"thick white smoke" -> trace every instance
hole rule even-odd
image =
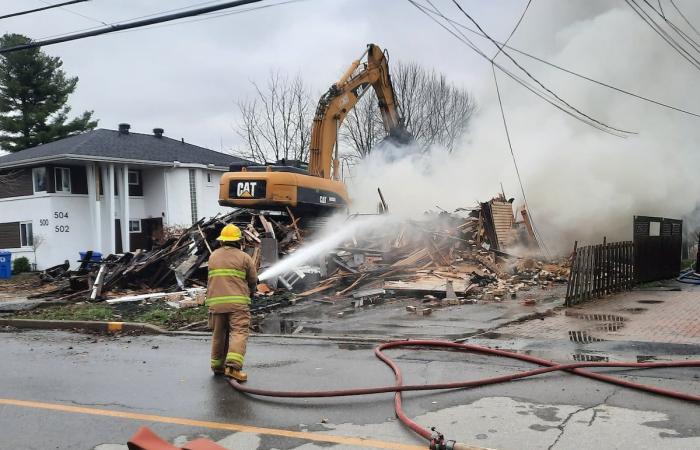
[[[541,101],[504,76],[498,75],[513,145],[536,224],[549,247],[561,253],[570,250],[574,239],[590,242],[631,238],[633,214],[692,219],[700,189],[700,119],[655,106],[570,76],[511,52],[528,70],[578,108],[615,127],[638,132],[626,139],[610,136],[577,121]],[[597,79],[691,111],[700,112],[700,73],[678,55],[622,2],[548,2],[536,2],[510,45]],[[522,199],[505,137],[492,79],[486,77],[481,86],[468,86],[476,94],[479,110],[459,148],[452,155],[437,147],[425,154],[390,162],[378,152],[357,165],[348,183],[355,210],[374,211],[378,200],[376,189],[380,186],[393,213],[414,215],[437,206],[446,209],[474,206],[477,200],[487,200],[500,191],[502,181],[507,195]],[[700,2],[676,2],[690,20],[700,25]],[[665,13],[676,24],[693,33],[671,9]],[[482,48],[492,50],[485,41],[476,40]]]

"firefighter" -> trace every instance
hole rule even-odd
[[[242,370],[249,332],[250,318],[249,303],[256,290],[257,278],[256,268],[251,257],[240,249],[241,230],[232,223],[224,227],[217,239],[222,245],[210,255],[208,266],[208,284],[206,304],[209,308],[210,325],[213,330],[211,358],[211,368],[216,375],[222,374],[242,382],[247,380],[247,375]]]

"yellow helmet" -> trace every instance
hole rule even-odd
[[[238,226],[231,224],[227,224],[222,230],[217,240],[229,242],[238,241],[241,239],[241,231]]]

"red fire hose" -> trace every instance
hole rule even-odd
[[[637,363],[629,362],[583,362],[568,364],[561,364],[541,358],[470,344],[439,340],[407,340],[390,342],[379,345],[374,351],[375,355],[392,369],[395,374],[396,384],[392,386],[325,391],[277,391],[253,388],[243,385],[232,379],[228,381],[234,389],[250,395],[291,398],[334,397],[362,395],[395,392],[395,411],[398,418],[413,431],[431,442],[430,449],[443,450],[467,448],[452,441],[445,441],[442,435],[423,427],[409,418],[403,411],[401,392],[410,391],[468,388],[510,381],[555,371],[567,371],[574,374],[598,380],[673,398],[695,402],[700,402],[700,395],[685,393],[633,382],[616,377],[581,369],[587,367],[610,367],[643,369],[677,367],[700,367],[699,360]],[[544,366],[540,368],[477,380],[420,385],[404,385],[401,370],[395,362],[383,353],[384,350],[399,347],[420,347],[464,351],[511,358]]]

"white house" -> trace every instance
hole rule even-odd
[[[154,236],[161,232],[164,226],[189,226],[201,218],[212,216],[227,209],[218,205],[219,177],[233,164],[248,164],[245,160],[166,137],[160,128],[153,129],[153,134],[131,133],[129,124],[119,124],[119,130],[99,129],[0,157],[0,249],[12,252],[13,258],[24,256],[36,263],[39,270],[70,260],[73,265],[79,256],[79,251],[92,250],[107,254],[150,247]]]

